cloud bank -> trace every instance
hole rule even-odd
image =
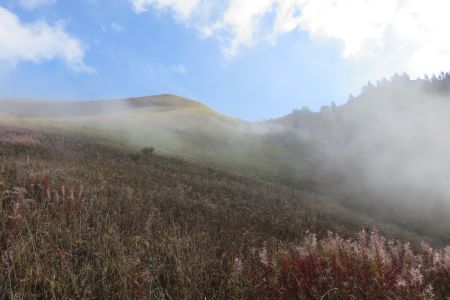
[[[85,49],[81,41],[67,33],[64,29],[62,24],[50,25],[43,21],[39,21],[32,23],[24,23],[12,12],[4,8],[0,7],[0,40],[1,44],[0,51],[0,62],[15,64],[24,61],[37,63],[57,59],[61,60],[67,64],[70,68],[76,71],[93,71],[84,62]]]
[[[275,43],[279,36],[298,30],[308,33],[311,39],[318,41],[333,41],[339,44],[343,58],[366,64],[372,75],[379,76],[390,75],[394,72],[407,72],[414,76],[421,76],[425,73],[436,73],[450,68],[450,35],[445,33],[450,24],[450,19],[446,16],[450,8],[450,3],[445,0],[380,0],[374,1],[360,0],[190,0],[130,0],[136,13],[142,13],[150,9],[171,12],[176,20],[197,29],[204,38],[216,38],[222,43],[224,55],[229,58],[236,56],[241,49],[263,42]]]

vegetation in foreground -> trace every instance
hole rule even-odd
[[[444,299],[450,295],[450,248],[435,251],[427,243],[413,250],[406,244],[384,240],[377,232],[356,234],[362,228],[372,225],[359,216],[315,195],[224,173],[214,169],[154,155],[144,160],[137,160],[131,151],[99,145],[80,137],[43,133],[23,128],[1,127],[0,132],[0,219],[0,298],[88,298],[111,299],[146,298],[191,299],[350,299],[354,298],[377,299]],[[388,227],[382,230],[386,235],[416,238]],[[331,228],[336,234],[328,234]]]

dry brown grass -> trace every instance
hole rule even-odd
[[[0,259],[0,298],[13,299],[83,298],[112,299],[204,299],[319,298],[331,290],[324,299],[340,298],[347,299],[356,294],[355,290],[363,288],[355,270],[346,277],[335,275],[334,268],[347,267],[333,261],[332,253],[353,244],[337,238],[327,238],[327,231],[332,229],[346,238],[352,236],[363,227],[372,225],[353,213],[337,206],[318,196],[225,173],[215,169],[155,155],[149,161],[134,160],[135,155],[129,150],[103,146],[82,137],[37,132],[24,128],[9,128],[7,132],[20,131],[19,135],[39,137],[39,143],[25,144],[13,139],[0,140],[0,192],[1,198]],[[423,260],[424,287],[413,295],[419,299],[431,283],[438,298],[450,294],[447,266],[442,273],[427,273],[430,256],[421,256]],[[305,247],[305,231],[315,232],[321,241],[319,250],[300,255],[295,245]],[[355,259],[360,267],[372,267],[372,260],[365,261],[353,251],[349,255],[338,252],[336,258]],[[311,262],[309,271],[317,275],[305,275],[295,266],[312,255],[317,259]],[[322,276],[317,272],[317,262],[326,269],[331,268],[325,283],[319,286],[312,284]],[[293,285],[291,272],[296,275],[297,282],[312,281],[311,285]],[[342,287],[348,281],[353,288],[347,293]],[[374,270],[367,273],[371,280],[376,280]],[[269,260],[263,258],[262,249],[267,249]],[[333,248],[327,247],[334,241],[341,241]],[[385,230],[386,234],[395,235],[396,231]],[[414,254],[414,261],[418,261],[419,254]],[[374,294],[374,299],[380,299],[379,294]],[[434,252],[444,256],[447,252]],[[314,294],[306,291],[315,288]],[[398,266],[410,266],[404,262]],[[359,244],[360,250],[367,246]]]

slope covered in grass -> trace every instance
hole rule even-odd
[[[368,215],[380,223],[393,224],[405,231],[413,232],[439,242],[443,245],[450,243],[450,189],[448,185],[450,159],[448,155],[450,148],[448,137],[450,126],[449,75],[433,82],[424,80],[410,80],[406,77],[397,76],[390,81],[381,81],[378,86],[367,87],[364,92],[344,105],[325,107],[319,112],[313,112],[306,109],[296,111],[282,118],[260,123],[247,122],[225,116],[198,102],[171,95],[81,103],[17,102],[10,101],[2,106],[0,101],[0,111],[16,117],[16,121],[33,126],[57,129],[61,131],[88,135],[105,143],[133,147],[137,149],[147,146],[155,147],[157,152],[199,162],[208,163],[232,172],[253,176],[266,181],[280,183],[326,196],[353,211]]]
[[[72,134],[64,134],[3,125],[0,129],[1,250],[0,271],[0,298],[103,298],[113,299],[136,298],[219,299],[308,297],[319,298],[328,293],[328,298],[370,295],[371,291],[393,284],[390,296],[407,294],[417,299],[433,293],[440,297],[449,294],[448,250],[437,252],[432,258],[399,252],[400,263],[376,260],[371,251],[366,259],[356,248],[343,257],[340,245],[327,240],[313,253],[314,259],[302,250],[307,231],[316,233],[319,239],[325,237],[330,229],[344,237],[355,237],[359,230],[377,225],[384,234],[415,242],[422,238],[386,224],[376,224],[365,216],[343,208],[331,200],[312,194],[227,173],[200,165],[157,155],[145,158],[125,148],[107,146],[99,140]],[[317,273],[316,262],[325,270],[343,267],[347,275],[339,273],[325,277]],[[356,260],[352,268],[346,261],[335,262],[343,258]],[[395,269],[388,281],[383,277],[394,265]],[[422,282],[411,281],[415,273]],[[360,267],[369,269],[361,274]],[[372,269],[379,264],[379,272]],[[425,262],[418,266],[421,259]]]
[[[36,101],[28,100],[0,100],[0,112],[19,123],[34,126],[63,130],[69,132],[81,133],[101,138],[107,137],[112,142],[138,148],[150,145],[162,153],[197,161],[214,163],[231,171],[237,171],[267,179],[279,178],[285,165],[290,165],[296,157],[265,134],[278,129],[278,126],[266,125],[248,122],[223,115],[196,101],[172,95],[161,95],[159,96],[87,102]],[[304,172],[303,163],[300,161],[292,166],[299,175]]]

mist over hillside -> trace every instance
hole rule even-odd
[[[311,112],[306,109],[298,110],[285,117],[271,121],[284,126],[285,132],[276,137],[288,149],[295,152],[300,140],[309,147],[307,155],[314,162],[311,166],[315,184],[311,189],[320,192],[329,193],[339,198],[349,206],[357,207],[383,217],[394,220],[406,227],[410,226],[426,231],[431,227],[443,237],[448,237],[450,232],[450,192],[448,184],[450,160],[449,156],[450,144],[448,137],[450,130],[450,96],[448,89],[450,80],[448,74],[442,74],[439,79],[427,80],[411,80],[406,76],[395,76],[389,81],[385,80],[374,86],[370,84],[364,88],[362,94],[341,106],[323,107],[320,113]]]
[[[216,165],[231,171],[252,175],[262,179],[282,183],[337,199],[344,205],[406,229],[411,228],[434,239],[448,242],[450,234],[450,189],[447,181],[450,176],[450,143],[447,137],[450,130],[450,76],[442,73],[439,78],[411,80],[405,75],[396,75],[390,80],[383,80],[374,85],[368,84],[357,98],[353,97],[344,105],[323,107],[320,112],[312,112],[305,108],[281,118],[257,123],[248,122],[223,115],[198,102],[173,95],[166,95],[128,99],[77,103],[32,101],[0,101],[0,112],[12,116],[18,122],[96,136],[108,137],[112,142],[137,147],[154,146],[158,152]]]
[[[112,100],[72,103],[60,102],[26,101],[6,100],[0,101],[0,111],[9,116],[9,119],[21,123],[60,129],[70,131],[82,132],[89,135],[108,135],[114,142],[139,147],[152,146],[162,153],[210,163],[215,163],[251,174],[258,174],[267,178],[278,176],[277,164],[273,164],[269,157],[274,157],[277,162],[282,161],[287,164],[293,158],[269,138],[267,134],[282,129],[279,125],[253,123],[223,115],[196,101],[168,94],[157,96]]]
[[[195,299],[199,298],[294,299],[300,295],[306,299],[324,298],[333,286],[338,299],[350,294],[362,298],[430,299],[433,294],[439,299],[448,296],[450,248],[438,249],[450,244],[450,188],[446,185],[449,175],[450,94],[447,88],[450,76],[444,74],[439,80],[412,80],[402,75],[364,88],[360,95],[342,106],[330,105],[315,113],[305,108],[278,119],[254,123],[225,116],[198,102],[171,95],[78,103],[23,100],[0,100],[0,216],[5,219],[0,231],[3,252],[12,258],[0,261],[0,298],[15,290],[24,297],[32,290],[34,295],[64,297],[71,295],[96,295],[100,298],[165,298]],[[24,266],[36,273],[21,272]]]

